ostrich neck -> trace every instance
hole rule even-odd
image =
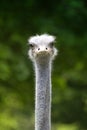
[[[37,61],[35,65],[36,79],[36,91],[35,98],[36,96],[35,111],[35,130],[50,130],[51,128],[51,64],[49,59],[45,59],[45,60],[41,62]]]

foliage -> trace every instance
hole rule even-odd
[[[32,35],[44,33],[49,33],[56,36],[56,46],[60,52],[54,62],[53,68],[52,79],[53,87],[52,98],[53,96],[52,105],[52,122],[55,123],[52,129],[65,130],[87,130],[87,28],[87,5],[85,0],[58,0],[51,1],[37,0],[38,1],[33,0],[17,1],[1,0],[0,3],[0,130],[23,130],[34,129],[34,88],[34,74],[32,64],[27,55],[28,51],[27,39]]]

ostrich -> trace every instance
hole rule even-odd
[[[33,61],[35,68],[36,83],[35,92],[35,130],[51,130],[51,65],[52,61],[57,54],[57,49],[54,47],[55,37],[47,34],[42,34],[44,35],[37,35],[29,38],[28,43],[29,41],[30,48],[28,54],[29,55],[31,60]]]

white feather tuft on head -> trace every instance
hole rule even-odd
[[[28,39],[28,41],[31,45],[33,43],[36,44],[45,44],[50,43],[55,41],[55,37],[51,35],[45,34],[41,35],[39,35],[33,36]]]

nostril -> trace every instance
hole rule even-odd
[[[48,49],[47,47],[46,50]]]
[[[40,48],[37,49],[40,50]]]

